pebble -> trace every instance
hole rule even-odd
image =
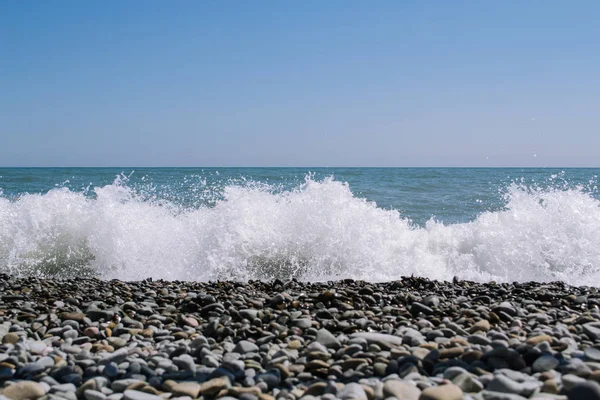
[[[360,384],[356,383],[349,383],[340,391],[338,392],[336,397],[343,400],[368,400],[367,394],[364,389]]]
[[[2,344],[10,344],[14,345],[15,344],[19,341],[19,337],[17,334],[13,333],[8,333],[4,335],[2,339]]]
[[[296,280],[237,282],[177,282],[153,281],[125,282],[90,279],[56,280],[0,276],[0,390],[6,393],[28,383],[41,391],[32,395],[50,399],[93,400],[184,399],[224,397],[251,400],[296,400],[300,398],[389,400],[444,399],[486,400],[593,398],[600,376],[600,312],[590,306],[600,302],[597,289],[569,287],[560,283],[513,283],[436,282],[414,276],[380,284],[352,281],[306,283]],[[21,293],[23,287],[32,288],[25,296]]]
[[[341,346],[341,344],[337,338],[330,332],[326,329],[323,328],[318,331],[317,330],[316,341],[321,344],[327,348],[331,348],[335,350],[339,349]]]
[[[600,349],[593,347],[589,347],[584,350],[584,352],[585,356],[588,360],[596,362],[600,362]]]
[[[583,378],[571,374],[567,374],[562,376],[562,382],[564,389],[567,393],[576,386],[586,382],[587,381]]]
[[[182,382],[180,383],[175,383],[170,389],[174,396],[188,396],[192,398],[197,398],[203,385],[193,382]]]
[[[463,393],[461,389],[457,386],[452,384],[439,385],[441,386],[430,387],[423,390],[418,400],[463,400]]]
[[[243,354],[249,353],[258,352],[259,348],[256,344],[250,342],[245,340],[241,340],[243,341],[238,342],[233,351],[236,353]]]
[[[600,400],[600,385],[595,382],[586,381],[588,382],[583,382],[576,385],[569,390],[567,394],[569,400]]]
[[[126,390],[123,395],[123,400],[163,400],[163,398],[157,395],[141,391],[133,390]]]
[[[107,395],[101,392],[96,390],[88,389],[89,390],[85,390],[84,395],[85,400],[105,400],[107,397]]]
[[[532,370],[535,372],[542,372],[549,371],[555,369],[559,365],[559,361],[555,357],[551,355],[545,355],[536,359],[532,366]]]
[[[383,395],[386,397],[395,397],[400,400],[418,400],[421,393],[421,390],[415,385],[409,382],[396,380],[389,380],[384,383],[383,390]]]
[[[484,332],[488,332],[491,328],[490,324],[488,320],[481,320],[476,323],[470,328],[469,332],[472,333],[479,331]]]
[[[37,399],[45,395],[46,392],[44,388],[40,383],[32,381],[22,381],[11,384],[3,389],[0,393],[4,396],[10,399],[14,400]]]

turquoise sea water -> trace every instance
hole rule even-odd
[[[382,281],[415,274],[446,280],[455,276],[478,280],[561,280],[577,284],[594,284],[600,276],[600,199],[596,186],[600,169],[361,168],[0,168],[0,271],[16,274],[56,274],[65,276],[88,273],[106,278],[141,279],[147,277],[194,280],[293,277],[310,280],[352,278]]]

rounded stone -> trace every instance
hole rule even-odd
[[[37,399],[45,395],[45,389],[40,383],[32,381],[22,381],[10,385],[4,388],[0,393],[10,399],[14,400]]]
[[[568,400],[600,400],[600,386],[597,382],[588,381],[587,382],[577,383],[567,394]]]
[[[418,400],[421,394],[421,390],[415,385],[409,382],[397,380],[389,380],[384,383],[383,392],[384,396],[388,397],[392,396],[399,399],[408,400]]]
[[[16,344],[19,340],[19,335],[16,334],[12,332],[8,332],[2,339],[2,344]]]
[[[533,372],[542,372],[549,371],[555,369],[559,365],[559,361],[554,356],[550,355],[545,355],[536,359],[532,366]]]
[[[589,347],[584,350],[584,352],[585,356],[588,360],[596,362],[600,362],[600,349],[593,347]]]
[[[418,400],[463,400],[463,391],[457,386],[453,384],[446,384],[438,386],[434,387],[430,387],[423,390]]]

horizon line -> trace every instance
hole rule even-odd
[[[179,168],[206,168],[210,169],[219,168],[233,169],[231,168],[249,169],[254,168],[305,169],[312,168],[325,169],[348,168],[394,169],[413,169],[417,168],[428,169],[442,168],[455,169],[517,169],[521,168],[534,169],[600,169],[600,166],[533,166],[529,165],[515,166],[446,166],[442,165],[436,166],[315,166],[279,166],[275,165],[269,166],[244,166],[224,165],[214,166],[216,165],[186,166],[177,165],[167,166],[149,166],[145,165],[133,166],[96,166],[92,165],[84,166],[66,166],[0,166],[0,169],[71,169],[75,168],[84,169],[107,169],[130,168],[139,168],[143,169],[156,168],[172,169]]]

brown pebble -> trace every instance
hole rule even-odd
[[[142,389],[142,388],[146,386],[146,383],[141,381],[139,382],[135,382],[130,385],[125,389],[128,390],[134,390],[138,391]]]
[[[469,331],[471,333],[478,332],[476,331],[488,332],[491,328],[490,324],[488,320],[480,320],[471,327]]]
[[[423,390],[418,400],[463,400],[463,391],[457,386],[453,384],[446,384],[438,386],[434,387],[430,387]]]
[[[588,380],[592,380],[600,383],[600,370],[594,370],[596,371],[592,371],[592,372],[587,378]]]
[[[455,347],[453,347],[441,349],[440,352],[440,359],[453,358],[455,358],[461,356],[464,352],[464,348],[459,346]]]
[[[553,394],[558,394],[559,392],[558,385],[555,379],[549,379],[544,381],[543,386],[542,384],[541,392]]]
[[[203,383],[202,383],[201,387],[198,392],[203,395],[212,396],[224,389],[228,389],[231,385],[229,378],[225,377],[218,377],[220,378],[215,378]]]
[[[321,396],[324,392],[325,388],[327,387],[327,383],[325,382],[316,382],[307,388],[304,393],[303,396],[308,396],[306,395],[315,396]]]
[[[496,324],[500,322],[500,319],[498,315],[492,311],[490,311],[489,314],[489,322]]]
[[[83,323],[85,316],[86,318],[85,314],[81,313],[63,313],[61,316],[63,320],[73,320],[81,323],[82,321]]]
[[[197,398],[199,394],[201,389],[201,384],[194,382],[182,382],[180,383],[175,383],[175,385],[171,385],[170,389],[174,396],[188,396],[192,398]]]
[[[260,388],[258,387],[230,387],[232,388],[222,390],[226,393],[231,396],[238,397],[242,394],[246,394],[247,393],[252,394],[256,396],[259,396],[262,392]]]
[[[10,332],[9,331],[2,339],[2,344],[15,344],[19,341],[19,337],[17,334]]]
[[[535,346],[536,345],[540,343],[545,341],[551,343],[552,341],[552,337],[548,335],[544,334],[540,335],[538,335],[527,339],[527,344]]]
[[[99,329],[96,327],[87,327],[84,331],[83,335],[91,338],[95,338],[97,337],[99,333]]]

